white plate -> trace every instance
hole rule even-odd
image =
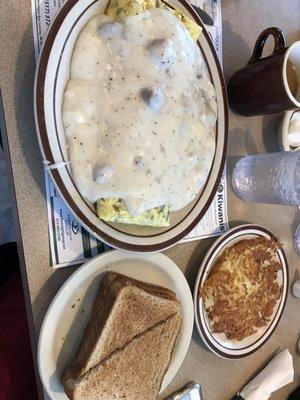
[[[193,327],[194,316],[192,296],[187,281],[178,266],[166,256],[159,253],[142,255],[126,253],[119,251],[110,251],[90,261],[77,270],[63,285],[52,302],[47,312],[41,329],[38,346],[38,362],[40,376],[45,389],[52,400],[68,400],[60,380],[62,372],[72,359],[79,344],[90,313],[102,274],[107,271],[115,271],[140,280],[169,288],[176,293],[182,305],[182,314],[183,320],[180,332],[178,336],[170,364],[162,385],[162,390],[169,384],[180,367],[184,359],[190,343]]]
[[[278,280],[282,285],[282,294],[275,307],[273,313],[267,326],[258,329],[256,333],[240,341],[231,341],[226,338],[225,334],[220,334],[212,333],[209,328],[209,322],[204,307],[202,298],[198,295],[199,289],[204,284],[216,262],[220,257],[224,250],[241,240],[262,237],[278,240],[271,232],[262,227],[254,225],[243,225],[238,227],[233,228],[219,238],[212,246],[207,253],[200,266],[196,280],[194,291],[194,300],[195,320],[197,329],[205,345],[214,353],[224,358],[235,359],[241,358],[250,355],[259,349],[271,336],[279,322],[285,305],[288,291],[288,267],[286,257],[284,251],[280,249],[277,252],[278,258],[282,265],[282,269],[278,275]]]
[[[131,251],[146,252],[162,250],[175,244],[192,230],[205,214],[215,195],[225,164],[228,131],[228,109],[225,83],[219,62],[209,35],[196,12],[186,0],[168,0],[169,3],[179,8],[204,28],[198,40],[198,44],[207,62],[207,68],[215,87],[218,106],[218,119],[216,129],[216,149],[214,158],[208,178],[202,190],[196,199],[181,210],[171,213],[170,227],[164,228],[148,227],[128,224],[110,223],[100,220],[91,206],[82,196],[74,183],[68,163],[68,155],[64,130],[62,120],[61,106],[66,83],[69,78],[69,65],[74,46],[79,33],[93,15],[104,10],[109,0],[67,0],[50,28],[42,50],[35,80],[34,99],[34,110],[37,132],[41,151],[44,162],[59,167],[48,170],[57,189],[65,201],[84,227],[96,237],[116,248]]]

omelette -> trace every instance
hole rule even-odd
[[[96,202],[96,211],[99,218],[105,221],[149,226],[156,227],[165,227],[169,226],[170,220],[170,209],[169,205],[153,208],[145,211],[137,216],[133,216],[127,211],[122,199],[114,198],[107,199],[101,199]],[[179,9],[173,9],[161,1],[151,0],[111,0],[106,11],[107,15],[117,20],[122,20],[127,16],[141,13],[150,8],[158,7],[167,9],[177,17],[185,26],[194,41],[197,41],[202,29],[200,26],[188,17],[183,14]]]
[[[182,13],[178,8],[174,8],[165,3],[160,0],[111,0],[107,9],[106,14],[111,17],[117,20],[122,20],[126,17],[130,15],[136,15],[142,13],[151,8],[161,8],[166,9],[173,14],[176,18],[180,20],[186,28],[194,41],[198,39],[202,29],[197,23]]]
[[[167,227],[170,223],[170,212],[180,210],[196,198],[207,179],[215,152],[215,130],[217,115],[216,94],[199,47],[195,44],[201,32],[201,27],[178,9],[160,0],[111,0],[104,14],[95,14],[79,34],[73,53],[70,68],[70,77],[65,89],[63,105],[63,118],[73,178],[81,195],[94,205],[98,216],[104,221],[160,227]]]
[[[148,210],[136,216],[132,216],[126,209],[121,199],[111,198],[109,199],[100,199],[96,204],[96,210],[98,215],[102,220],[121,223],[130,224],[145,225],[155,227],[165,227],[169,226],[169,220],[170,214],[168,205],[166,205]]]

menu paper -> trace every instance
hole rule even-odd
[[[56,190],[46,169],[45,170],[46,196],[47,203],[49,234],[52,263],[54,268],[82,263],[86,260],[99,254],[110,248],[107,245],[95,238],[81,226],[80,222],[76,218],[69,209],[67,205]],[[226,183],[226,173],[224,172],[215,197],[211,205],[204,216],[190,234],[185,237],[182,241],[190,241],[219,235],[228,230],[227,198]],[[38,62],[39,55],[46,35],[51,23],[62,6],[67,0],[31,0],[32,12],[33,34],[36,62]],[[192,3],[204,9],[214,19],[214,26],[206,27],[211,37],[220,60],[222,63],[222,33],[221,0],[193,0]]]
[[[111,248],[110,247],[92,236],[84,229],[66,205],[66,204],[57,191],[47,171],[45,170],[46,193],[49,231],[50,235],[50,245],[52,262],[54,267],[61,267],[71,265],[80,264],[85,260],[96,256]]]

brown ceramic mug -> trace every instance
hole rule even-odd
[[[230,105],[234,112],[246,116],[270,114],[300,107],[300,40],[287,47],[285,38],[281,30],[275,27],[271,27],[263,31],[259,36],[255,44],[253,52],[247,66],[237,71],[232,77],[228,85],[228,95]],[[272,35],[275,43],[273,53],[266,57],[262,57],[263,48],[269,35]]]

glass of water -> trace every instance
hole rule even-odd
[[[242,199],[249,202],[295,205],[300,205],[300,151],[291,151],[289,152],[271,153],[267,154],[247,156],[238,161],[233,172],[232,182],[235,193]]]

